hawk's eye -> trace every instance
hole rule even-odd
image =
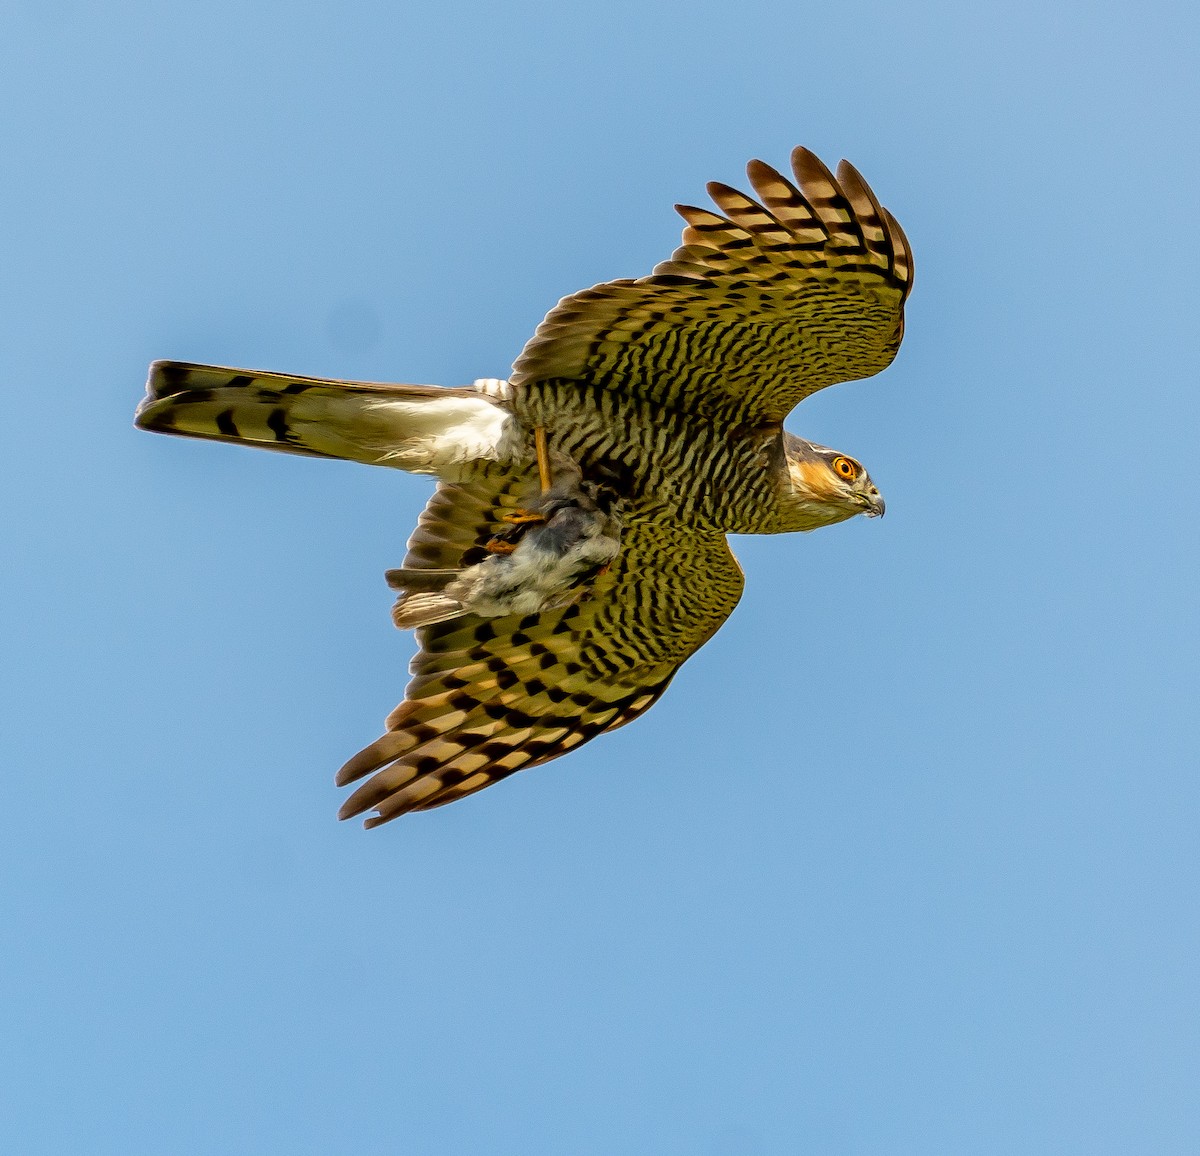
[[[834,471],[842,478],[848,480],[852,480],[857,476],[859,467],[849,459],[840,455],[832,462]]]

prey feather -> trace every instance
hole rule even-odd
[[[386,572],[389,586],[401,591],[391,614],[397,628],[411,629],[472,614],[482,617],[499,617],[511,614],[527,615],[564,607],[586,595],[589,585],[619,554],[621,538],[619,501],[609,487],[583,479],[578,467],[565,468],[558,462],[555,481],[547,491],[525,500],[519,513],[492,538],[486,559],[458,569],[397,569]]]

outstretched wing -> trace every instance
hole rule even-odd
[[[473,793],[517,771],[562,755],[601,733],[633,720],[657,700],[681,664],[717,630],[741,597],[742,573],[722,534],[698,534],[683,527],[634,521],[625,528],[621,553],[585,599],[568,608],[524,617],[482,618],[471,616],[419,629],[420,651],[411,664],[412,678],[404,699],[387,721],[388,733],[349,761],[337,775],[340,786],[374,773],[344,804],[342,819],[376,809],[365,825],[373,827],[407,812],[432,808]],[[469,484],[441,484],[425,510],[410,543],[405,567],[453,567],[487,542],[524,479],[498,482],[494,476]]]
[[[662,404],[703,412],[735,413],[754,421],[779,421],[804,397],[830,384],[870,376],[889,365],[901,341],[903,303],[911,287],[912,263],[904,233],[854,168],[843,160],[836,179],[810,151],[798,147],[791,156],[796,184],[760,161],[749,162],[748,176],[762,204],[722,183],[707,186],[721,214],[687,206],[676,207],[688,223],[681,247],[649,277],[605,283],[566,298],[546,317],[514,366],[513,386],[536,389],[538,382],[569,378],[619,390],[632,390]]]

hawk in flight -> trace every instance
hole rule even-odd
[[[394,615],[397,625],[417,627],[418,648],[404,700],[388,717],[385,734],[346,763],[337,776],[339,786],[365,779],[340,809],[341,818],[372,812],[367,827],[460,799],[520,770],[549,761],[640,715],[659,698],[682,663],[716,632],[740,598],[744,580],[725,535],[804,531],[884,510],[883,498],[859,461],[783,431],[782,421],[799,401],[830,384],[871,376],[890,364],[900,344],[913,264],[902,229],[847,161],[833,175],[811,152],[799,147],[792,155],[793,180],[758,160],[747,165],[756,199],[721,183],[707,186],[718,211],[678,205],[686,224],[680,247],[647,277],[606,282],[563,299],[542,322],[505,380],[485,379],[465,388],[350,382],[166,361],[154,362],[136,422],[143,429],[435,474],[438,484],[409,541],[403,568],[388,575],[401,594]]]

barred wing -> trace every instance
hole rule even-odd
[[[748,176],[762,204],[723,184],[707,186],[721,214],[687,206],[676,207],[688,223],[681,247],[649,277],[605,283],[566,298],[546,317],[514,366],[513,385],[535,389],[540,381],[572,379],[637,393],[665,405],[685,407],[694,412],[733,412],[754,421],[779,421],[804,397],[830,384],[870,376],[890,364],[901,341],[903,304],[911,287],[912,263],[904,232],[849,162],[842,161],[836,179],[810,151],[798,147],[791,156],[796,184],[760,161],[749,162]]]
[[[403,701],[387,720],[388,733],[349,761],[338,774],[339,786],[372,775],[344,804],[342,819],[376,809],[365,825],[374,827],[409,811],[429,809],[466,796],[517,771],[558,757],[601,733],[631,721],[656,702],[681,664],[717,630],[738,602],[743,584],[741,571],[722,534],[697,534],[682,527],[636,522],[626,527],[621,554],[585,599],[571,607],[537,615],[484,619],[472,616],[419,629],[420,651],[411,663],[412,678]],[[505,485],[487,479],[471,484],[440,484],[411,539],[405,567],[452,567],[487,541],[522,480]]]

